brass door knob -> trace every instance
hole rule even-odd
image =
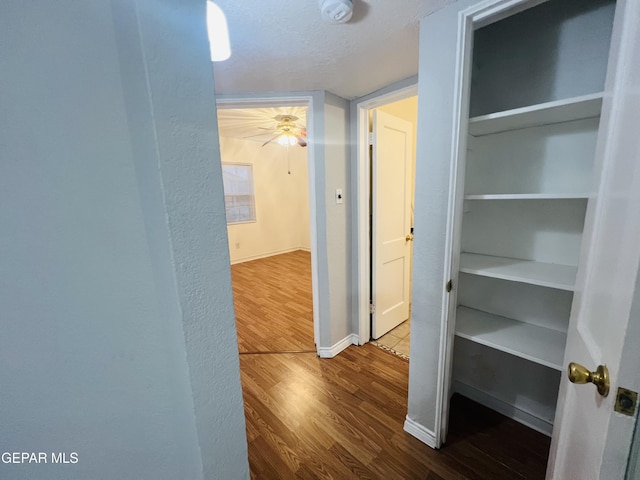
[[[405,238],[405,240],[406,242],[413,241],[414,237],[414,235],[412,234],[407,234]]]
[[[572,383],[579,384],[593,383],[597,387],[598,393],[604,397],[608,395],[610,387],[608,368],[602,364],[598,366],[595,372],[591,372],[585,367],[580,364],[573,362],[571,362],[568,367],[568,375],[569,379]]]

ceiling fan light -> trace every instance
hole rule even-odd
[[[208,0],[206,13],[207,21],[207,26],[211,56],[211,60],[215,62],[227,60],[231,56],[231,52],[228,28],[226,18],[224,13],[219,6],[212,1]]]
[[[277,141],[280,145],[287,146],[292,146],[296,144],[297,142],[297,138],[293,135],[289,133],[286,133],[278,137]]]

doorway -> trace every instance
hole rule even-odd
[[[316,303],[318,298],[314,233],[315,219],[313,149],[307,147],[307,129],[312,130],[312,99],[270,100],[240,101],[224,100],[218,103],[218,118],[230,258],[239,348],[240,353],[317,352],[318,322]]]
[[[358,144],[358,204],[357,208],[358,228],[359,337],[364,340],[375,340],[377,345],[408,358],[410,339],[410,304],[413,232],[413,202],[415,187],[414,175],[415,167],[415,144],[417,133],[417,85],[412,86],[361,102],[357,104]]]
[[[408,359],[410,351],[410,327],[414,197],[415,185],[415,144],[417,132],[417,95],[382,105],[373,110],[370,115],[371,145],[370,153],[371,163],[371,230],[372,234],[371,249],[371,296],[374,307],[371,322],[371,337],[381,346]]]

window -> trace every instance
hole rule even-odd
[[[224,192],[227,224],[254,222],[256,221],[255,201],[252,169],[252,165],[238,164],[222,164]]]

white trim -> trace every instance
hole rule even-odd
[[[404,423],[404,431],[408,433],[424,443],[430,447],[436,449],[440,447],[436,442],[436,437],[434,433],[422,425],[411,419],[407,416]]]
[[[321,106],[314,106],[314,96],[306,94],[296,96],[267,96],[250,98],[226,97],[217,96],[216,100],[217,108],[258,108],[288,106],[304,106],[308,107],[307,116],[307,139],[310,146],[307,150],[310,221],[310,228],[312,276],[312,292],[314,335],[314,341],[319,352],[320,332],[319,298],[320,294],[319,290],[318,257],[318,239],[317,196],[325,193],[316,191],[316,167],[317,161],[315,157],[314,120],[314,109]]]
[[[310,106],[313,98],[311,95],[289,96],[285,95],[281,96],[276,96],[238,97],[230,97],[219,95],[216,98],[217,107],[227,109],[257,108],[261,108],[289,106]],[[311,116],[308,111],[307,118]]]
[[[358,236],[356,257],[358,277],[357,284],[358,324],[357,335],[360,340],[360,346],[368,342],[371,337],[369,305],[370,301],[370,284],[371,266],[369,261],[370,239],[369,219],[370,211],[369,205],[370,187],[369,179],[371,175],[369,161],[369,111],[390,103],[418,95],[418,83],[397,90],[367,99],[356,104],[356,130],[357,134],[356,145],[357,166],[356,177],[357,221]]]
[[[552,433],[553,423],[543,419],[533,414],[501,400],[483,391],[470,386],[461,382],[454,381],[452,390],[484,406],[533,429],[550,437]]]
[[[359,342],[358,335],[352,333],[348,335],[337,343],[330,347],[318,347],[318,356],[321,358],[333,358],[351,345],[358,345]]]
[[[481,28],[515,14],[533,7],[539,4],[547,2],[549,0],[489,0],[483,3],[479,3],[462,12],[466,16],[472,18],[474,29]]]
[[[231,265],[233,265],[252,261],[279,255],[293,252],[297,251],[301,251],[310,252],[311,250],[306,248],[298,247],[293,247],[291,248],[268,252],[261,254],[250,256],[238,258],[230,261]]]
[[[458,285],[459,256],[461,239],[462,215],[460,214],[464,195],[464,186],[468,120],[468,111],[470,88],[470,69],[465,66],[471,61],[473,34],[473,25],[462,11],[458,18],[458,32],[456,54],[455,88],[452,139],[448,208],[443,277],[445,282],[451,280],[454,286]],[[442,309],[441,324],[441,334],[439,343],[440,355],[437,372],[436,411],[435,426],[437,444],[441,445],[446,439],[448,427],[448,416],[453,355],[453,342],[455,334],[455,318],[457,302],[457,287],[448,293],[443,284],[442,293],[442,304],[447,306]]]

